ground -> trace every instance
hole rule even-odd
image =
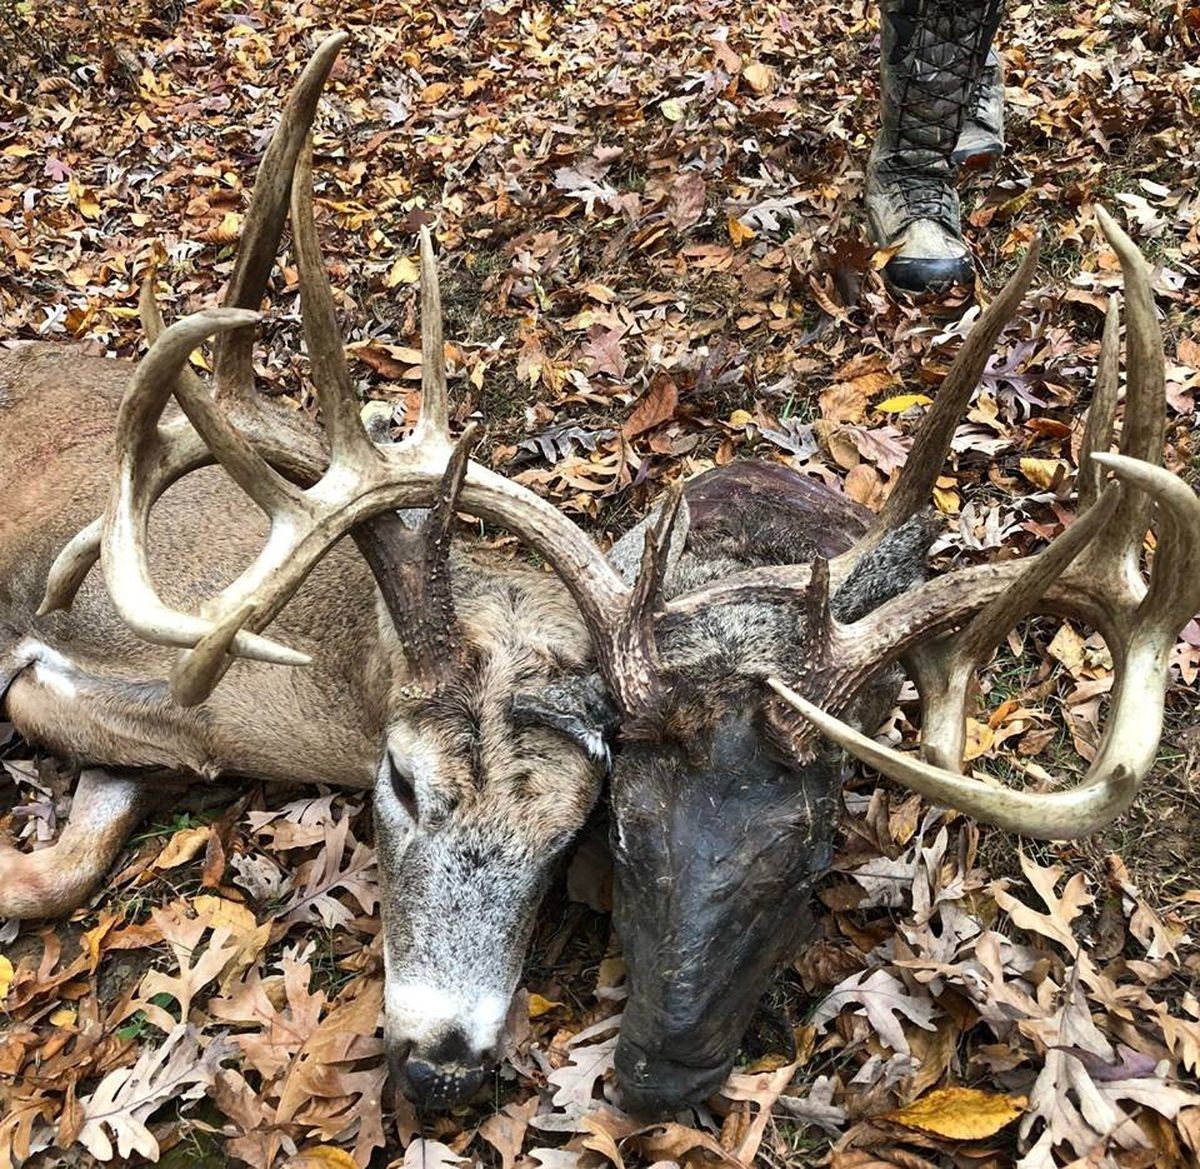
[[[127,357],[139,352],[138,286],[154,274],[169,318],[218,301],[257,162],[287,88],[321,34],[343,27],[353,35],[323,100],[316,133],[318,222],[361,394],[390,404],[399,431],[418,405],[415,229],[429,223],[438,242],[456,423],[478,414],[488,429],[480,458],[546,495],[605,541],[628,526],[667,481],[747,454],[784,461],[877,507],[974,311],[970,304],[898,305],[884,293],[859,201],[877,107],[875,10],[862,2],[524,3],[236,3],[231,0],[0,0],[0,340],[53,339]],[[130,844],[108,884],[69,924],[8,926],[0,934],[0,1163],[55,1165],[157,1152],[170,1164],[448,1164],[455,1155],[500,1166],[759,1162],[838,1166],[1187,1165],[1200,1147],[1197,872],[1200,632],[1193,622],[1177,650],[1160,761],[1133,811],[1099,835],[1068,847],[1014,841],[855,774],[818,936],[765,1003],[725,1097],[671,1125],[639,1126],[614,1105],[610,1036],[624,974],[606,916],[553,894],[532,946],[510,1062],[470,1108],[416,1120],[385,1101],[375,1040],[380,978],[368,817],[354,797],[227,786],[184,795]],[[1185,0],[1013,6],[1001,28],[1010,144],[997,172],[963,180],[965,219],[986,303],[1039,232],[1043,265],[960,430],[936,500],[947,521],[942,563],[1027,552],[1055,533],[1067,513],[1106,299],[1121,279],[1092,215],[1098,201],[1123,219],[1150,261],[1167,350],[1168,467],[1200,484],[1193,434],[1200,364],[1197,88],[1200,8]],[[1089,631],[1030,622],[984,675],[970,742],[978,763],[1040,783],[1077,773],[1097,740],[1109,662]],[[257,361],[262,387],[308,408],[292,260],[285,251]],[[64,771],[13,741],[6,748],[10,832],[52,831],[70,788]],[[603,872],[585,858],[574,882],[603,902]]]

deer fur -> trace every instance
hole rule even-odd
[[[0,848],[0,917],[60,915],[80,904],[103,876],[169,771],[179,777],[244,776],[273,781],[374,789],[383,894],[388,1033],[392,1051],[474,1074],[496,1055],[534,914],[556,859],[588,817],[603,782],[603,763],[546,722],[554,712],[577,721],[591,716],[561,697],[588,661],[589,641],[575,606],[554,577],[505,555],[458,550],[451,562],[458,613],[471,659],[468,681],[424,699],[406,691],[406,664],[367,567],[351,546],[332,549],[277,620],[272,631],[313,655],[310,668],[288,669],[240,659],[207,701],[189,710],[173,704],[165,683],[175,652],[134,637],[113,611],[98,573],[87,579],[69,612],[35,617],[51,560],[84,519],[103,511],[109,487],[109,440],[129,364],[84,356],[69,348],[37,345],[0,354],[0,498],[0,670],[7,716],[26,739],[93,769],[62,841],[33,855]],[[261,544],[266,524],[219,470],[208,468],[188,476],[164,495],[150,522],[157,573],[172,600],[192,607],[239,571]],[[417,822],[394,791],[393,767],[405,771],[417,808]],[[544,714],[513,723],[512,704],[518,694]]]

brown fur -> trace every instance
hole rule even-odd
[[[312,656],[311,667],[287,668],[237,660],[207,701],[189,710],[174,705],[165,684],[177,651],[145,643],[129,631],[110,604],[98,569],[89,575],[69,612],[35,616],[51,563],[66,541],[104,510],[114,458],[110,447],[120,397],[132,367],[47,345],[0,353],[0,686],[9,719],[26,738],[89,767],[85,800],[55,846],[30,856],[0,844],[0,916],[61,915],[80,903],[106,872],[166,768],[185,777],[239,776],[374,789],[384,914],[388,1045],[423,1068],[447,1060],[437,1082],[467,1090],[496,1051],[538,901],[558,855],[584,823],[600,791],[603,768],[551,719],[512,721],[513,698],[525,694],[527,709],[552,708],[589,662],[589,639],[572,601],[555,577],[505,556],[455,550],[451,558],[452,591],[467,667],[429,694],[409,668],[374,580],[349,539],[332,549],[269,628],[270,635]],[[218,469],[190,473],[167,492],[151,514],[149,546],[154,577],[166,602],[192,612],[239,573],[261,549],[266,521]],[[397,768],[414,769],[406,788]]]

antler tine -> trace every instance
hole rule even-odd
[[[55,559],[48,574],[45,590],[36,614],[40,617],[61,609],[69,609],[81,585],[100,558],[104,519],[100,517],[79,531],[63,548]]]
[[[1147,263],[1136,245],[1102,206],[1096,205],[1096,215],[1105,236],[1120,260],[1124,281],[1126,316],[1126,356],[1127,390],[1121,448],[1122,454],[1149,462],[1160,462],[1165,440],[1165,368],[1162,333],[1157,319]]]
[[[1097,453],[1095,460],[1141,490],[1147,498],[1157,503],[1158,537],[1148,588],[1137,607],[1134,623],[1137,632],[1156,641],[1165,653],[1171,649],[1178,633],[1200,609],[1200,500],[1184,482],[1164,468],[1123,455]]]
[[[187,707],[198,705],[212,692],[234,660],[231,654],[238,633],[252,614],[253,606],[247,603],[231,613],[216,625],[189,650],[179,656],[169,678],[169,689],[173,700],[180,706]]]
[[[236,264],[223,301],[225,308],[259,309],[285,222],[296,160],[308,135],[322,91],[337,56],[349,37],[344,33],[336,33],[322,41],[298,79],[285,106],[279,124],[261,160],[237,252]],[[214,381],[216,398],[249,401],[253,396],[252,352],[254,341],[253,329],[244,328],[218,338],[214,354]]]
[[[1108,523],[1118,506],[1122,493],[1119,483],[1110,483],[1096,504],[1039,554],[1019,563],[1020,572],[1009,587],[996,593],[956,635],[914,643],[903,656],[922,697],[921,751],[925,760],[947,770],[959,771],[963,754],[969,685],[977,669],[984,663],[1001,638],[1049,594],[1055,581]],[[881,610],[874,622],[871,615],[863,621],[886,636],[893,651],[902,622],[892,620],[885,624]],[[919,610],[908,609],[916,619],[911,622],[912,633],[916,635],[922,616]]]
[[[682,503],[682,484],[674,483],[668,488],[657,522],[646,531],[639,571],[627,598],[621,620],[613,631],[605,629],[599,638],[593,633],[602,672],[614,691],[623,711],[631,715],[647,708],[661,689],[660,668],[654,629],[654,607],[660,594],[672,534]]]
[[[1155,311],[1148,268],[1136,245],[1103,208],[1096,206],[1096,214],[1102,230],[1120,260],[1123,274],[1126,324],[1126,391],[1120,450],[1122,454],[1151,463],[1161,463],[1165,437],[1165,366],[1162,335]],[[1093,557],[1097,568],[1113,578],[1113,588],[1138,593],[1141,587],[1140,560],[1151,504],[1141,493],[1130,493]]]
[[[436,438],[449,442],[449,407],[444,350],[443,322],[439,282],[431,235],[427,227],[422,226],[419,233],[422,360],[422,396],[419,419],[414,437],[419,441]]]
[[[1092,506],[1099,494],[1103,479],[1101,466],[1091,461],[1092,453],[1106,450],[1111,444],[1118,396],[1120,345],[1120,298],[1115,292],[1109,297],[1097,366],[1095,388],[1089,409],[1079,456],[1078,505],[1081,512]]]
[[[338,327],[331,289],[322,256],[315,224],[313,202],[312,145],[310,134],[297,159],[291,195],[293,241],[298,264],[302,303],[302,319],[312,373],[325,428],[330,440],[333,461],[354,464],[377,458],[376,453],[361,421],[358,404],[345,361],[342,335]]]
[[[108,513],[101,555],[107,588],[123,619],[144,639],[161,644],[193,646],[210,632],[210,623],[162,604],[152,583],[146,547],[148,516],[153,503],[165,486],[156,471],[167,454],[156,422],[173,390],[181,388],[177,373],[197,344],[215,333],[245,327],[258,319],[258,314],[244,310],[216,309],[194,314],[165,330],[136,368],[118,414],[116,440],[119,457],[113,500]],[[234,644],[241,655],[284,664],[306,664],[307,656],[252,633],[238,633]]]
[[[898,479],[870,530],[848,551],[835,558],[832,565],[834,582],[840,582],[862,555],[876,547],[883,537],[929,503],[937,477],[942,473],[956,427],[983,374],[999,334],[1015,314],[1035,273],[1040,251],[1040,237],[1034,238],[1019,268],[975,324],[963,342],[917,434],[907,460]]]

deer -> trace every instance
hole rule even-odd
[[[150,280],[139,303],[148,349],[138,362],[87,356],[68,346],[32,344],[0,352],[0,485],[0,703],[22,738],[72,762],[79,772],[70,814],[56,842],[35,852],[0,843],[0,918],[64,917],[86,901],[165,788],[223,777],[371,791],[381,892],[385,1046],[397,1088],[423,1108],[446,1108],[472,1095],[498,1058],[537,907],[560,859],[598,802],[615,742],[614,704],[600,678],[632,675],[671,541],[659,524],[625,576],[578,527],[540,497],[473,461],[476,426],[452,439],[439,294],[431,236],[420,237],[423,377],[419,421],[403,441],[376,441],[362,424],[315,229],[310,129],[324,83],[347,38],[340,33],[321,43],[296,83],[261,162],[223,305],[165,324]],[[322,425],[255,392],[252,346],[271,267],[289,215],[307,352]],[[460,512],[510,530],[555,571],[453,539]],[[188,367],[188,354],[212,338],[211,387]],[[602,643],[589,629],[614,631]]]
[[[433,241],[421,234],[422,397],[417,425],[397,443],[366,433],[348,372],[314,220],[309,130],[322,86],[346,37],[325,40],[301,75],[263,158],[224,304],[166,326],[149,283],[140,308],[149,348],[135,364],[39,345],[0,356],[0,478],[10,505],[0,523],[0,694],[20,734],[76,762],[81,770],[70,817],[57,843],[34,853],[0,847],[0,916],[61,916],[87,900],[169,774],[191,782],[220,775],[371,790],[381,882],[385,1044],[398,1088],[423,1107],[446,1108],[472,1095],[498,1057],[535,911],[556,864],[610,782],[616,919],[627,953],[631,985],[616,1068],[630,1106],[650,1113],[708,1094],[731,1066],[748,1011],[794,933],[833,833],[834,752],[823,736],[855,753],[894,691],[893,662],[913,668],[932,716],[924,750],[942,750],[899,781],[1009,830],[1085,831],[1127,807],[1155,754],[1118,738],[1069,817],[1024,793],[997,793],[956,772],[953,701],[937,681],[1004,616],[1013,598],[1107,614],[1103,597],[1065,573],[1118,515],[1140,540],[1152,505],[1162,532],[1197,529],[1195,496],[1154,462],[1163,440],[1125,420],[1121,454],[1102,453],[1109,432],[1094,424],[1095,504],[1038,558],[924,577],[932,526],[922,512],[960,410],[1033,273],[1031,258],[975,326],[952,368],[902,481],[876,522],[840,496],[775,463],[734,463],[680,488],[608,553],[545,500],[471,459],[477,428],[452,439]],[[255,393],[251,352],[267,279],[289,211],[308,355],[322,426]],[[1188,605],[1190,582],[1164,602],[1167,540],[1160,539],[1151,591],[1102,626],[1141,686],[1165,688],[1165,659],[1141,648],[1141,606],[1153,599],[1158,643]],[[453,538],[459,512],[508,529],[555,572]],[[212,338],[212,388],[187,367],[189,353]],[[701,886],[744,915],[694,914]],[[703,805],[721,797],[743,817],[726,828]],[[719,930],[736,920],[753,923],[735,949]],[[728,1004],[706,995],[705,977],[737,994]],[[75,416],[81,383],[93,409],[85,426]],[[1099,493],[1101,467],[1119,480]],[[1145,592],[1125,567],[1129,595]]]
[[[166,326],[148,281],[140,305],[149,348],[138,363],[81,355],[71,347],[34,344],[0,354],[0,694],[6,714],[23,738],[75,763],[80,771],[69,819],[55,844],[36,852],[0,845],[0,917],[62,917],[87,900],[167,780],[195,783],[219,776],[372,790],[381,885],[386,1046],[398,1086],[424,1107],[445,1107],[475,1091],[498,1056],[538,903],[559,859],[598,801],[607,765],[608,698],[591,686],[592,650],[573,595],[541,567],[486,549],[461,548],[451,539],[458,511],[508,527],[572,581],[595,569],[592,542],[545,501],[470,460],[477,428],[451,439],[439,298],[430,237],[421,236],[423,403],[415,431],[401,443],[373,443],[360,418],[314,226],[309,130],[323,85],[347,37],[339,33],[321,44],[300,76],[263,156],[224,303]],[[324,427],[255,393],[252,361],[255,325],[288,211],[300,277],[304,333]],[[187,365],[188,354],[213,337],[212,390]]]
[[[724,517],[692,544],[719,538],[754,568],[697,579],[706,557],[697,555],[685,590],[660,607],[653,638],[645,641],[636,694],[614,687],[622,728],[609,783],[614,873],[613,911],[627,966],[628,994],[614,1059],[625,1107],[649,1117],[668,1115],[718,1092],[736,1059],[740,1040],[770,979],[811,932],[813,884],[830,866],[843,761],[848,756],[907,789],[1005,831],[1056,841],[1088,836],[1127,810],[1153,765],[1162,731],[1170,655],[1181,630],[1200,608],[1200,498],[1162,463],[1165,434],[1164,350],[1146,262],[1127,234],[1098,206],[1099,226],[1121,263],[1126,308],[1124,416],[1115,442],[1121,340],[1120,301],[1109,302],[1081,448],[1076,519],[1040,552],[1023,558],[956,568],[926,579],[924,561],[933,535],[927,508],[954,434],[1000,332],[1016,311],[1036,269],[1037,243],[969,332],[915,437],[910,453],[878,516],[779,490],[767,500],[735,500],[715,482],[707,490]],[[1079,782],[1051,791],[1016,790],[986,776],[963,775],[965,728],[977,672],[1021,618],[1044,614],[1072,618],[1102,633],[1115,664],[1109,714],[1096,753]],[[920,752],[899,751],[870,737],[899,692],[900,666],[920,698]],[[796,558],[787,548],[819,534],[834,546]],[[1155,537],[1147,580],[1141,564],[1151,526]]]

